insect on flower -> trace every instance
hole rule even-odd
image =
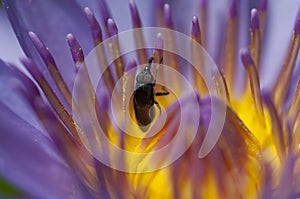
[[[170,93],[168,91],[160,92],[154,92],[154,88],[156,84],[156,80],[153,76],[151,72],[151,67],[153,62],[153,58],[152,56],[149,60],[148,65],[137,75],[136,80],[136,88],[134,92],[134,110],[136,118],[137,121],[140,127],[145,127],[149,124],[150,124],[152,120],[151,117],[153,114],[153,109],[151,109],[155,103],[158,108],[161,113],[161,109],[159,104],[156,100],[155,102],[154,96],[162,96],[167,95]],[[162,57],[159,64],[161,64],[163,60],[163,58]],[[156,69],[156,73],[155,77],[157,75],[157,71]]]

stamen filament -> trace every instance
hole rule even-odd
[[[260,56],[261,46],[261,37],[260,28],[258,11],[256,9],[252,9],[251,12],[251,20],[250,39],[250,49],[253,60],[255,64],[257,71],[259,71]]]
[[[48,83],[43,76],[37,69],[35,65],[31,60],[27,59],[22,59],[21,61],[26,68],[28,70],[38,83],[45,94],[51,105],[59,117],[70,131],[75,138],[80,144],[81,142],[78,133],[83,132],[74,120],[68,111],[61,102],[56,95]]]
[[[200,8],[200,26],[203,31],[202,32],[202,42],[201,42],[204,47],[208,47],[206,46],[207,36],[207,32],[208,28],[207,24],[208,20],[207,4],[207,0],[201,0],[200,5],[201,3]]]
[[[129,4],[130,10],[133,26],[133,28],[139,28],[134,31],[135,35],[134,36],[136,48],[140,50],[137,51],[138,55],[138,59],[140,64],[145,63],[147,60],[147,56],[146,49],[143,48],[145,45],[143,33],[141,28],[142,26],[142,22],[141,22],[139,13],[137,8],[136,5],[133,0],[130,0]]]
[[[156,41],[155,46],[155,48],[153,52],[154,63],[162,63],[161,60],[162,62],[163,56],[163,46],[164,44],[163,39],[161,33],[159,33],[158,32]]]
[[[295,93],[293,99],[293,100],[289,109],[287,116],[290,121],[292,121],[292,127],[296,119],[297,114],[299,113],[300,107],[300,80],[298,80],[298,81]]]
[[[163,27],[164,16],[163,11],[163,1],[161,0],[153,0],[155,1],[154,6],[155,4],[155,8],[154,10],[156,13],[156,26],[159,27]]]
[[[264,105],[270,116],[270,118],[272,126],[272,134],[275,144],[276,150],[280,160],[282,161],[285,159],[286,153],[285,148],[285,144],[287,140],[286,136],[284,136],[282,124],[278,115],[275,105],[269,95],[270,94],[265,93],[263,96],[264,101]]]
[[[48,69],[53,79],[59,90],[63,96],[69,106],[70,107],[71,107],[72,101],[72,97],[70,92],[58,69],[53,57],[52,56],[48,49],[44,44],[38,37],[35,33],[31,32],[29,32],[29,36],[34,45],[38,51],[38,52],[42,58]]]
[[[230,14],[227,23],[227,27],[225,44],[224,55],[223,65],[225,72],[225,79],[226,79],[230,94],[231,96],[233,93],[234,86],[235,72],[235,62],[236,60],[237,42],[237,0],[232,0],[232,2],[230,8]]]
[[[120,54],[120,50],[119,41],[116,35],[118,34],[118,30],[116,25],[114,21],[112,19],[108,19],[107,21],[107,25],[110,38],[111,37],[112,37],[111,41],[109,44],[110,51],[113,59],[115,59],[114,62],[115,70],[117,75],[117,79],[120,79],[124,73],[124,64],[122,58]]]
[[[260,0],[259,10],[259,14],[260,28],[262,33],[264,33],[266,19],[267,13],[267,6],[268,0]]]
[[[163,10],[164,14],[164,24],[166,28],[173,29],[174,27],[172,18],[171,13],[170,5],[168,4],[164,4]],[[168,66],[172,66],[174,69],[179,70],[178,62],[177,57],[175,54],[171,53],[166,53],[165,56],[165,62]],[[165,45],[168,46],[170,46],[166,48],[169,48],[175,52],[177,47],[175,41],[173,32],[169,34],[167,34],[165,39],[166,39]]]
[[[109,91],[112,92],[114,85],[112,74],[110,68],[108,68],[104,71],[102,71],[107,65],[108,67],[106,56],[106,54],[103,48],[103,46],[98,46],[102,41],[102,31],[100,26],[93,13],[89,8],[85,8],[84,10],[90,25],[90,27],[94,41],[94,45],[96,52],[97,57],[97,61],[99,66],[100,71],[103,72],[103,77],[105,82],[107,86]]]
[[[300,139],[300,115],[299,111],[294,121],[292,128],[293,136],[292,141],[293,139],[293,143],[292,143],[298,153],[300,150],[300,143],[299,145]]]
[[[89,25],[92,35],[95,47],[102,42],[102,33],[101,28],[98,22],[95,17],[93,12],[87,7],[83,9],[85,10],[84,11],[86,16],[89,23]]]
[[[258,115],[262,124],[265,124],[263,114],[263,108],[262,104],[260,88],[260,84],[258,74],[256,69],[255,64],[248,49],[242,49],[240,53],[241,55],[241,59],[245,68],[247,72],[248,77],[252,95],[255,105]]]
[[[214,81],[216,89],[218,96],[222,98],[223,101],[229,104],[230,104],[230,97],[227,84],[224,77],[221,72],[221,71],[217,70],[219,71],[213,71],[213,77],[212,77]],[[224,89],[223,90],[221,85],[224,85]],[[225,90],[225,94],[224,92]],[[225,95],[225,99],[224,97]]]
[[[192,20],[192,24],[191,39],[195,41],[201,45],[201,31],[198,19],[195,15]],[[193,72],[194,76],[194,83],[197,88],[199,88],[200,93],[203,95],[207,93],[207,88],[204,80],[202,76],[199,76],[198,72]],[[195,60],[195,63],[199,63],[200,65],[201,74],[205,74],[206,71],[203,70],[205,70],[203,66],[204,66],[202,54],[200,54],[194,49],[195,45],[192,44],[191,47],[192,47],[191,52],[192,50],[192,59]]]
[[[286,96],[287,90],[293,70],[295,66],[296,59],[299,51],[300,43],[300,18],[297,18],[296,26],[295,27],[294,32],[286,58],[281,70],[280,75],[277,81],[273,90],[274,102],[279,112],[279,114],[282,110],[283,104]],[[300,11],[299,14],[300,16]]]

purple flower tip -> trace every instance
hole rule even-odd
[[[206,9],[207,7],[207,0],[200,0],[200,5],[202,9]]]
[[[254,8],[254,9],[251,10],[251,29],[254,31],[259,29],[260,27],[259,19],[258,10]]]
[[[36,34],[34,32],[30,31],[28,34],[31,40],[38,50],[39,49],[45,49],[46,47],[40,40]]]
[[[237,4],[237,0],[232,0],[231,3],[230,7],[229,12],[230,17],[233,18],[237,17],[238,11]]]
[[[85,7],[84,10],[85,13],[88,18],[94,17],[93,16],[93,14],[91,10],[87,7]]]
[[[254,62],[251,56],[250,52],[247,48],[243,48],[240,50],[240,54],[242,62],[245,67],[253,66],[254,64]]]
[[[163,0],[155,0],[156,7],[158,8],[162,8],[163,4]]]
[[[142,27],[140,18],[135,2],[133,0],[130,0],[129,3],[130,10],[133,23],[134,27],[141,27],[141,25]]]
[[[67,34],[66,38],[68,42],[69,42],[75,39],[74,36],[70,33],[68,34]]]
[[[198,18],[197,16],[193,16],[192,23],[192,36],[196,37],[200,37],[201,35],[201,31]]]
[[[137,64],[136,60],[132,59],[130,60],[129,61],[126,65],[125,70],[127,72],[136,67],[137,65]]]
[[[46,65],[55,65],[55,63],[54,59],[50,53],[48,49],[45,45],[38,37],[34,32],[30,31],[28,34],[32,42],[40,55],[44,61]]]
[[[267,2],[269,1],[265,0],[260,0],[259,9],[260,11],[265,12],[267,9]]]
[[[73,59],[75,63],[78,62],[82,63],[84,61],[84,57],[82,49],[80,45],[76,39],[73,34],[69,33],[68,35],[67,33],[66,39],[71,51]]]
[[[171,12],[169,4],[164,4],[164,9],[163,7],[164,11],[164,17],[165,23],[168,28],[172,28],[173,24],[171,16]]]
[[[114,35],[118,34],[118,30],[116,25],[114,21],[110,18],[107,20],[107,24],[108,30],[110,36],[114,36]]]
[[[300,9],[299,9],[296,19],[295,27],[294,28],[294,32],[295,34],[299,34],[300,32]]]
[[[85,10],[84,11],[89,23],[89,24],[92,34],[94,41],[98,41],[101,42],[102,40],[102,31],[99,24],[96,19],[92,11],[87,7],[83,9]]]
[[[156,41],[155,45],[155,49],[159,52],[159,56],[162,57],[163,52],[162,48],[163,50],[163,40],[162,35],[163,34],[159,33],[158,32]]]

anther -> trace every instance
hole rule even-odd
[[[129,6],[132,20],[133,24],[134,29],[135,28],[139,28],[143,26],[142,25],[139,13],[137,8],[136,5],[133,0],[130,0],[129,2]]]
[[[53,79],[64,98],[69,106],[71,107],[72,102],[72,98],[71,94],[58,69],[55,62],[53,57],[46,46],[45,45],[38,37],[35,33],[31,32],[29,32],[29,36],[34,45],[38,51],[44,62],[46,64],[49,71]]]
[[[201,31],[198,19],[196,16],[193,16],[192,22],[192,26],[191,37],[200,44],[201,44]]]
[[[166,27],[170,29],[173,29],[174,28],[173,24],[173,20],[172,19],[170,5],[168,4],[164,4],[164,8],[163,6],[164,12],[164,22]]]
[[[251,20],[250,39],[250,48],[251,54],[253,58],[257,70],[259,70],[260,53],[261,47],[261,43],[260,28],[259,17],[257,9],[252,9],[251,12]]]
[[[112,19],[109,18],[107,21],[107,25],[110,38],[111,37],[112,37],[110,45],[110,50],[112,57],[114,61],[115,69],[117,75],[117,79],[120,79],[124,72],[124,63],[122,59],[122,55],[120,58],[120,50],[119,41],[117,37],[114,38],[113,35],[114,36],[118,34],[118,29],[115,23]]]
[[[94,46],[96,46],[102,42],[102,32],[101,28],[92,11],[87,7],[84,10],[86,16],[88,20],[89,24],[93,39],[94,43]]]
[[[84,61],[84,55],[81,47],[76,39],[73,35],[69,33],[66,37],[67,42],[70,48],[70,49],[72,56],[74,62],[76,67],[76,71],[78,71],[80,67],[80,66]]]

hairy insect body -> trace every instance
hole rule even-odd
[[[152,122],[151,115],[152,108],[154,104],[156,104],[160,111],[160,107],[159,105],[155,100],[154,96],[156,95],[163,96],[161,95],[166,95],[170,94],[168,92],[160,93],[155,93],[154,90],[156,80],[155,79],[151,73],[151,65],[154,59],[150,57],[148,65],[137,75],[136,80],[136,89],[134,92],[134,110],[135,114],[138,124],[140,127],[144,127],[148,125]]]

